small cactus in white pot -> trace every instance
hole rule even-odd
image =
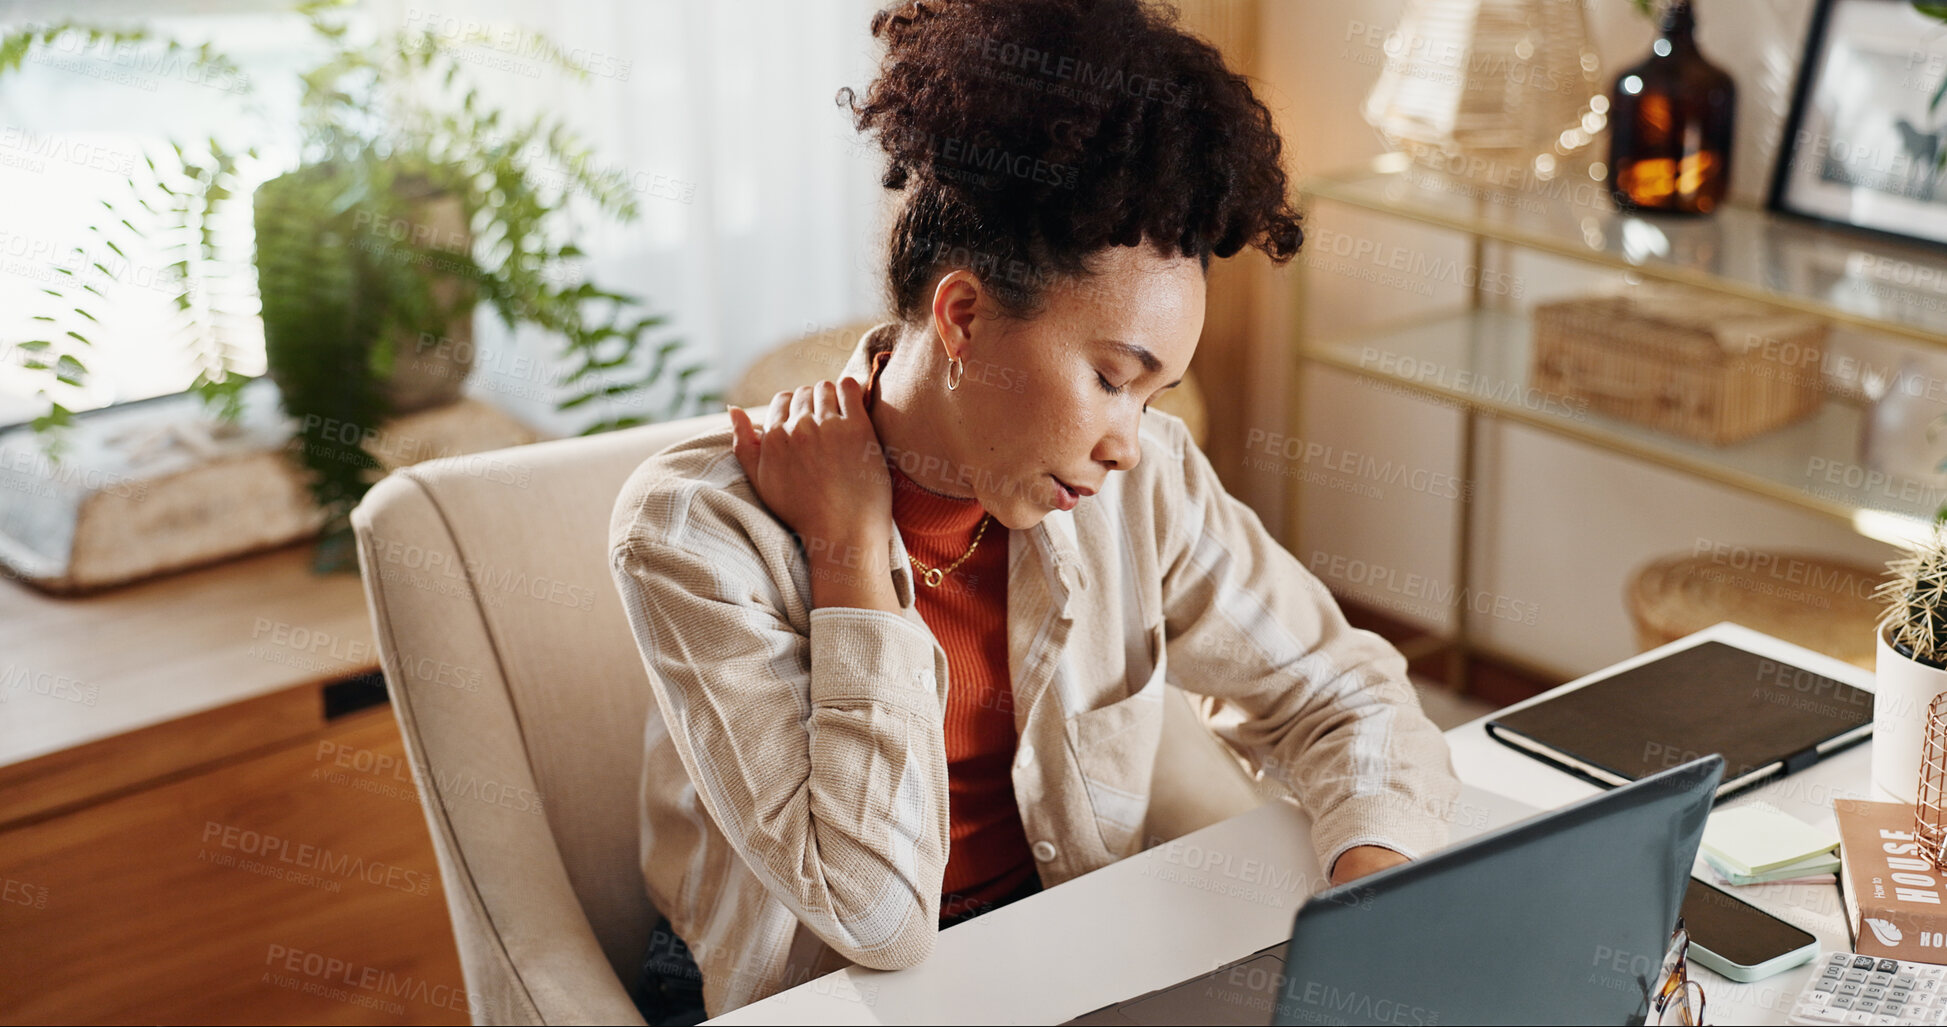
[[[1889,604],[1879,626],[1875,678],[1873,777],[1875,787],[1900,801],[1912,803],[1917,798],[1919,767],[1928,707],[1935,696],[1947,691],[1947,538],[1937,526],[1933,536],[1887,566],[1893,576],[1881,585],[1876,596]]]

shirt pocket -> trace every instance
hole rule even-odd
[[[1163,720],[1163,700],[1167,671],[1162,622],[1147,628],[1151,667],[1138,690],[1116,701],[1067,718],[1067,733],[1104,848],[1111,857],[1118,859],[1139,850]]]

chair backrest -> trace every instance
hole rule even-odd
[[[632,983],[653,919],[637,860],[642,735],[653,693],[608,568],[607,537],[611,509],[627,477],[648,457],[677,441],[724,425],[728,414],[718,413],[657,425],[432,461],[399,470],[375,485],[352,516],[383,664],[439,855],[469,985],[498,973],[523,981],[522,940],[542,949],[550,960],[572,958],[573,939],[538,937],[535,932],[576,932],[567,908],[577,904],[592,938],[622,981]]]

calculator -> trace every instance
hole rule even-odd
[[[1815,962],[1815,971],[1789,1013],[1789,1022],[1797,1024],[1926,1024],[1947,1025],[1947,967],[1836,951]]]

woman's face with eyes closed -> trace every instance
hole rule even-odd
[[[897,458],[897,437],[906,436],[920,459],[897,464],[921,485],[951,495],[975,497],[1001,523],[1012,529],[1030,528],[1054,509],[1068,509],[1102,487],[1110,472],[1133,469],[1142,457],[1138,435],[1144,410],[1161,392],[1180,381],[1196,349],[1204,322],[1206,290],[1203,268],[1195,257],[1161,256],[1146,242],[1139,247],[1112,246],[1096,252],[1089,277],[1059,277],[1047,287],[1040,310],[1026,319],[1007,318],[975,274],[962,269],[943,273],[934,291],[929,333],[907,333],[885,371],[884,393],[895,414],[882,425],[882,440]],[[966,369],[958,389],[945,389],[948,356],[960,356]]]

